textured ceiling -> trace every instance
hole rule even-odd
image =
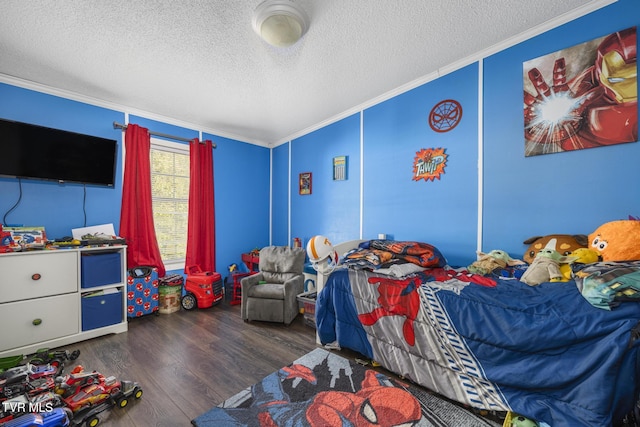
[[[251,26],[252,13],[261,0],[1,0],[0,5],[0,81],[15,81],[85,98],[100,104],[116,106],[132,114],[143,115],[249,142],[265,145],[277,144],[422,79],[465,59],[553,22],[576,17],[613,2],[609,0],[396,0],[293,0],[307,11],[311,22],[309,31],[297,45],[283,49],[273,48],[257,37]]]

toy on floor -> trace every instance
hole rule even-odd
[[[531,264],[539,251],[547,246],[548,243],[553,239],[555,239],[555,250],[559,252],[562,255],[569,255],[574,250],[581,247],[587,247],[590,240],[587,235],[579,234],[574,235],[562,234],[551,234],[544,236],[538,236],[532,237],[524,241],[523,243],[529,245],[523,256],[523,260],[528,263]]]
[[[35,364],[50,364],[60,369],[60,374],[62,371],[66,361],[73,361],[78,358],[80,354],[80,350],[69,351],[67,350],[50,350],[47,348],[37,349],[35,354],[30,358],[30,363]]]
[[[211,307],[222,300],[224,296],[224,289],[220,274],[215,272],[204,272],[197,266],[191,268],[187,276],[184,288],[185,293],[181,300],[182,307],[187,310],[192,310],[197,307],[201,309]]]
[[[71,425],[76,426],[84,424],[88,426],[97,426],[100,421],[97,415],[116,406],[123,408],[128,405],[130,398],[140,399],[144,393],[138,382],[119,380],[112,376],[106,377],[97,371],[86,372],[82,366],[78,365],[67,376],[56,378],[56,394],[60,395],[65,408],[71,411]]]
[[[69,411],[64,408],[51,408],[53,409],[37,413],[26,413],[15,418],[9,423],[7,419],[6,427],[31,427],[35,426],[52,427],[65,427],[70,425]],[[3,419],[0,417],[1,426],[5,426]]]
[[[523,264],[525,263],[523,261],[511,258],[507,252],[500,250],[493,250],[486,254],[480,251],[476,251],[479,257],[475,262],[468,266],[467,270],[471,273],[483,275],[489,274],[495,270],[504,268],[507,266],[513,266]]]
[[[560,271],[560,264],[573,262],[576,258],[562,255],[554,248],[556,243],[553,238],[542,250],[540,250],[533,261],[519,280],[531,286],[536,286],[544,282],[557,281],[563,277]]]

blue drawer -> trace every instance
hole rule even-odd
[[[98,328],[120,323],[123,321],[123,299],[122,290],[117,292],[102,295],[88,296],[81,297],[82,317],[82,330],[85,331]]]

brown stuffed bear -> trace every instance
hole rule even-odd
[[[560,234],[554,234],[550,235],[532,237],[522,242],[529,245],[522,259],[529,264],[531,264],[538,253],[542,249],[553,239],[556,239],[556,243],[555,250],[563,256],[568,255],[576,249],[588,246],[589,240],[587,235],[580,234],[576,235]]]

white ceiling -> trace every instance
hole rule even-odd
[[[615,0],[293,0],[310,15],[310,29],[299,43],[285,50],[271,47],[254,34],[251,23],[252,13],[261,0],[0,0],[0,81],[41,90],[252,143],[271,146],[290,139],[394,94],[417,85],[482,55],[609,4]]]

